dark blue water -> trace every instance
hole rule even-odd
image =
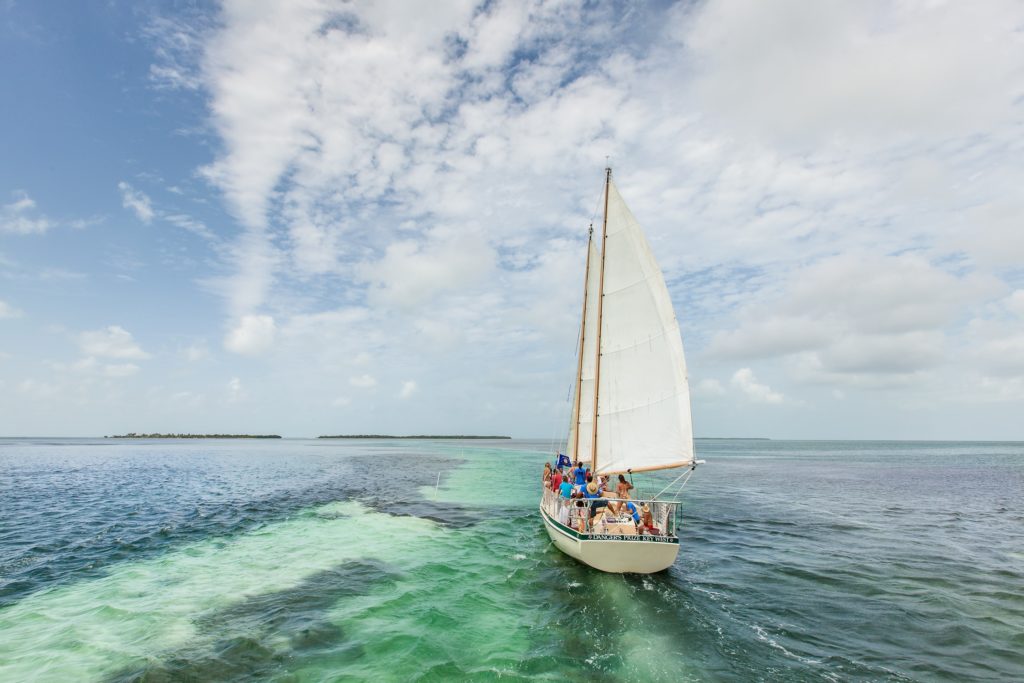
[[[579,565],[551,547],[536,514],[536,485],[547,445],[540,442],[429,442],[0,440],[0,680],[391,680],[502,679],[615,680],[1024,680],[1024,445],[988,443],[698,441],[699,456],[708,460],[685,488],[681,556],[670,571],[648,577],[602,575]]]

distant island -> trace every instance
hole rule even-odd
[[[281,435],[259,435],[237,434],[175,434],[151,433],[147,434],[131,433],[121,435],[104,436],[104,438],[125,439],[281,439]]]
[[[513,438],[509,436],[489,435],[410,435],[402,436],[378,434],[355,434],[351,435],[323,435],[316,437],[320,439],[460,439],[464,440],[479,439],[509,439]]]

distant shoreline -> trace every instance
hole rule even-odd
[[[123,439],[281,439],[281,435],[259,435],[237,434],[169,434],[155,433],[145,434],[130,433],[123,435],[117,435],[105,436],[102,438]]]
[[[511,436],[495,435],[409,435],[403,436],[376,434],[360,434],[356,435],[323,435],[316,437],[319,439],[428,439],[469,440],[511,439]]]

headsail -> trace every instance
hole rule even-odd
[[[678,326],[667,286],[638,224],[609,178],[608,184],[607,237],[604,246],[604,275],[597,438],[597,472],[602,473],[654,470],[690,465],[694,456],[689,394],[684,354]],[[580,430],[580,458],[587,460],[591,447],[589,429]],[[581,391],[582,405],[580,421],[592,419],[587,410],[586,395]],[[592,402],[594,369],[591,362],[587,390]],[[584,338],[584,353],[596,359],[596,349],[587,346]]]

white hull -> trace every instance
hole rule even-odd
[[[666,569],[674,563],[679,551],[678,539],[673,539],[645,536],[608,536],[595,538],[577,533],[553,520],[541,506],[540,512],[549,536],[556,546],[567,555],[596,569],[611,573],[655,573]]]

